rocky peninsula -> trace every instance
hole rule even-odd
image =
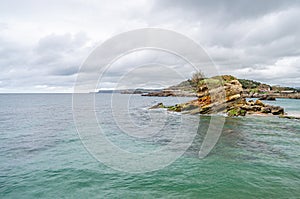
[[[166,106],[161,103],[159,103],[149,109],[162,108],[166,108],[170,111],[180,112],[188,114],[208,114],[223,113],[229,116],[244,116],[248,114],[271,115],[284,115],[284,108],[277,106],[268,105],[259,100],[254,101],[252,100],[247,101],[243,94],[244,90],[242,85],[238,79],[232,76],[228,75],[224,75],[222,76],[217,76],[209,78],[199,78],[190,81],[190,85],[186,87],[184,92],[188,92],[191,96],[194,92],[194,96],[198,98],[182,104],[177,104],[173,106]],[[167,91],[162,91],[155,94],[153,93],[148,94],[147,96],[164,96]],[[171,96],[176,93],[169,91],[168,96]]]

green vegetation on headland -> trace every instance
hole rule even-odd
[[[274,86],[269,86],[271,85],[261,83],[256,81],[245,79],[238,79],[239,81],[242,85],[243,89],[249,89],[266,90],[272,90],[274,92],[278,92],[285,91],[285,90],[297,92],[298,90],[295,88],[288,87]]]
[[[273,86],[266,84],[261,83],[256,81],[244,79],[238,79],[239,81],[242,85],[244,92],[243,90],[243,95],[246,97],[250,98],[254,97],[255,98],[260,98],[266,100],[273,100],[276,98],[287,98],[300,99],[299,89],[289,87]]]

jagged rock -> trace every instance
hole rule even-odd
[[[167,107],[169,111],[181,112],[182,110],[182,105],[178,104],[177,104],[174,106]]]
[[[270,112],[274,115],[283,115],[284,113],[284,109],[282,107],[276,106],[272,106],[272,111]]]
[[[159,103],[149,108],[150,109],[164,108],[166,107],[162,104],[164,103]]]

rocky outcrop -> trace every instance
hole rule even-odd
[[[150,108],[166,108],[171,111],[181,112],[191,114],[204,114],[221,113],[225,113],[229,116],[244,116],[247,114],[261,114],[284,115],[284,109],[280,107],[268,105],[259,100],[255,101],[251,100],[247,102],[245,98],[242,96],[243,90],[241,83],[233,76],[219,76],[199,81],[197,88],[197,99],[191,101],[186,103],[181,104],[177,104],[173,106],[167,106],[167,107],[160,103]]]
[[[166,107],[162,104],[164,103],[159,103],[149,108],[150,109],[164,108]]]

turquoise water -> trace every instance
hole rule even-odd
[[[296,120],[281,119],[276,117],[264,117],[252,116],[226,119],[222,134],[216,146],[206,158],[200,160],[197,156],[210,116],[202,116],[200,129],[193,143],[186,153],[172,164],[160,170],[141,174],[132,174],[116,171],[95,160],[86,150],[80,140],[74,124],[72,112],[72,96],[68,94],[1,94],[0,99],[0,198],[300,198],[300,123]],[[135,106],[132,113],[137,120],[138,125],[143,125],[148,116],[144,114],[145,108],[149,105],[162,101],[171,104],[175,102],[175,98],[157,98],[134,96],[132,98]],[[285,107],[287,111],[296,114],[300,113],[299,100],[283,99],[271,103]],[[101,118],[106,110],[107,94],[97,94],[97,113]],[[106,126],[108,133],[114,134],[118,130],[111,124]],[[115,136],[117,141],[124,144],[129,143],[121,135]],[[175,129],[166,129],[164,133],[169,134]],[[192,117],[189,125],[197,125]],[[109,113],[104,120],[111,121]],[[165,114],[163,110],[157,116]],[[188,101],[184,97],[181,101]],[[157,141],[154,145],[161,145]],[[118,99],[122,100],[121,94]]]

